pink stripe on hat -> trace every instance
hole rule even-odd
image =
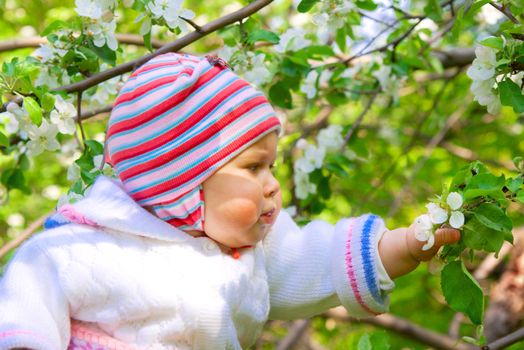
[[[151,207],[156,215],[172,225],[182,229],[204,231],[204,203],[202,183],[224,164],[270,132],[279,130],[281,125],[267,99],[258,91],[231,71],[226,62],[216,57],[207,59],[184,54],[169,53],[155,57],[134,72],[117,97],[108,125],[106,148],[106,160],[113,165],[127,192],[141,205]]]

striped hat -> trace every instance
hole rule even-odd
[[[202,183],[218,169],[242,151],[269,133],[280,129],[280,122],[265,96],[231,71],[223,60],[211,57],[201,58],[185,54],[168,53],[153,58],[134,72],[121,90],[115,102],[108,124],[106,143],[106,161],[111,164],[130,196],[140,205],[151,207],[160,218],[181,229],[204,231],[203,226],[204,203]]]

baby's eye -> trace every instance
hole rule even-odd
[[[255,172],[260,169],[260,164],[256,163],[254,164],[252,164],[248,165],[247,169],[251,171]]]

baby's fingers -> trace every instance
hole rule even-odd
[[[436,230],[435,235],[435,246],[438,247],[449,244],[455,243],[460,240],[460,231],[456,229],[450,227],[448,228],[441,228]]]

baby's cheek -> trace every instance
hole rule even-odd
[[[234,220],[238,225],[243,226],[248,226],[252,225],[258,221],[261,210],[255,201],[250,200],[242,198],[238,198],[229,202],[226,215],[225,216],[230,220]]]

